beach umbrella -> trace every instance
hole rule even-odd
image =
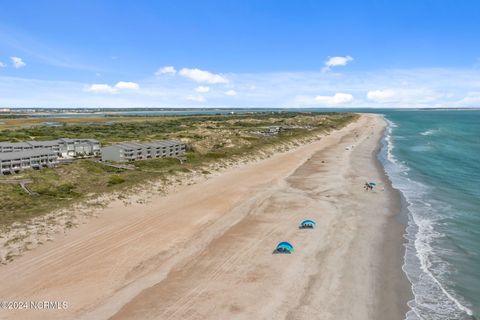
[[[316,225],[316,222],[312,220],[304,220],[303,222],[302,220],[301,226],[312,226]]]
[[[374,182],[369,182],[368,184],[371,186],[376,186],[376,183]]]
[[[277,250],[282,249],[289,251],[289,252],[293,252],[294,250],[293,246],[289,243],[287,242],[280,242],[277,246],[276,248]]]

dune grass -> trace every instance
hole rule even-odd
[[[101,122],[90,117],[69,119],[62,127],[34,126],[23,129],[23,125],[37,119],[15,119],[15,124],[2,119],[5,125],[0,125],[0,139],[4,141],[16,141],[32,139],[40,140],[64,137],[96,138],[104,145],[116,142],[133,140],[144,141],[160,139],[179,139],[187,143],[190,147],[183,164],[177,159],[172,158],[154,159],[133,162],[134,170],[120,169],[111,167],[90,159],[79,159],[70,164],[39,170],[26,170],[15,176],[5,176],[0,179],[26,178],[34,181],[28,186],[38,196],[31,196],[24,192],[18,185],[0,184],[0,193],[2,197],[0,204],[0,226],[5,226],[26,220],[107,192],[127,190],[146,182],[164,179],[177,173],[196,171],[207,174],[206,165],[225,160],[253,155],[264,149],[279,146],[284,143],[342,127],[355,119],[357,115],[349,113],[322,114],[318,113],[270,113],[264,114],[201,116],[153,117],[126,117],[112,118],[102,118]],[[268,126],[295,126],[289,130],[270,136],[260,134]],[[51,121],[43,117],[42,121]]]

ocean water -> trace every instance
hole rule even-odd
[[[406,319],[432,319],[447,320],[480,319],[480,111],[385,111],[384,115],[390,124],[384,138],[382,151],[379,156],[394,187],[402,192],[404,203],[404,215],[408,223],[405,260],[403,268],[411,282],[415,299],[409,302],[410,310],[407,315]]]

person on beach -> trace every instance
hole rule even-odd
[[[371,190],[373,190],[373,185],[370,183],[366,182],[364,186],[364,187],[366,191]]]

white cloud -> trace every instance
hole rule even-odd
[[[354,60],[351,56],[333,56],[335,57],[330,57],[325,61],[325,65],[322,71],[327,71],[331,69],[333,67],[340,66],[344,66],[348,64],[350,62]]]
[[[308,96],[301,96],[296,99],[294,103],[307,106],[313,105],[326,106],[339,106],[351,103],[354,99],[352,95],[347,93],[336,93],[331,96],[322,95],[318,95],[314,97]]]
[[[208,71],[198,69],[194,69],[184,68],[180,70],[179,74],[185,77],[200,83],[208,83],[213,84],[228,83],[228,79],[227,79],[223,76],[219,74],[215,74]]]
[[[417,103],[425,104],[434,102],[447,96],[444,93],[434,90],[427,88],[390,88],[386,89],[367,91],[367,99],[374,102],[382,104],[419,104]]]
[[[12,64],[13,67],[18,69],[26,66],[26,63],[20,57],[16,57],[12,56],[13,57],[10,57]]]
[[[199,93],[206,93],[210,91],[210,88],[207,86],[197,86],[199,87],[195,88],[195,91]]]
[[[107,93],[112,94],[117,93],[124,90],[139,90],[140,87],[139,84],[133,82],[129,82],[119,81],[115,86],[111,86],[107,84],[93,84],[86,87],[85,91],[89,92],[98,93]]]
[[[314,99],[315,104],[322,105],[335,106],[349,103],[353,101],[353,97],[351,94],[345,93],[336,93],[332,96],[316,96]]]
[[[192,95],[186,97],[186,99],[190,101],[200,102],[204,102],[206,101],[205,97],[200,95],[194,96],[190,96]]]
[[[99,93],[114,93],[117,91],[113,87],[107,84],[93,84],[88,86],[87,86],[85,90],[88,92]]]
[[[160,75],[169,74],[176,74],[176,69],[172,66],[166,66],[159,68],[155,73],[155,75],[160,76]]]
[[[234,90],[229,90],[225,92],[225,95],[230,96],[236,96],[237,94],[238,93]]]
[[[377,102],[383,103],[384,102],[390,102],[395,98],[397,94],[394,90],[390,89],[386,89],[384,90],[377,90],[369,91],[367,94],[367,99]]]
[[[139,84],[134,82],[129,82],[119,81],[115,86],[116,89],[123,90],[139,90]]]
[[[6,65],[2,62],[0,60],[0,68],[6,67]]]
[[[84,106],[125,107],[161,107],[167,105],[173,107],[185,107],[189,101],[191,105],[215,107],[261,107],[265,106],[278,107],[300,107],[305,106],[330,107],[366,107],[399,108],[480,106],[480,74],[477,69],[467,68],[424,68],[420,69],[388,69],[369,71],[353,71],[346,74],[339,73],[305,72],[233,73],[228,73],[228,78],[235,86],[216,86],[205,84],[194,85],[182,77],[150,77],[137,81],[140,88],[136,90],[117,89],[115,84],[102,81],[92,81],[97,85],[87,86],[80,82],[27,79],[3,75],[0,68],[0,95],[2,103],[22,107],[47,107],[57,104],[74,107]],[[196,86],[210,86],[209,94],[194,92]],[[235,89],[238,93],[234,98],[225,95],[226,90]],[[197,97],[203,95],[207,98],[203,101],[198,102],[203,99]],[[248,89],[255,85],[255,90]],[[343,93],[348,96],[334,94]],[[101,92],[96,95],[91,92]],[[351,99],[347,94],[353,95]],[[190,100],[185,98],[190,95]]]

